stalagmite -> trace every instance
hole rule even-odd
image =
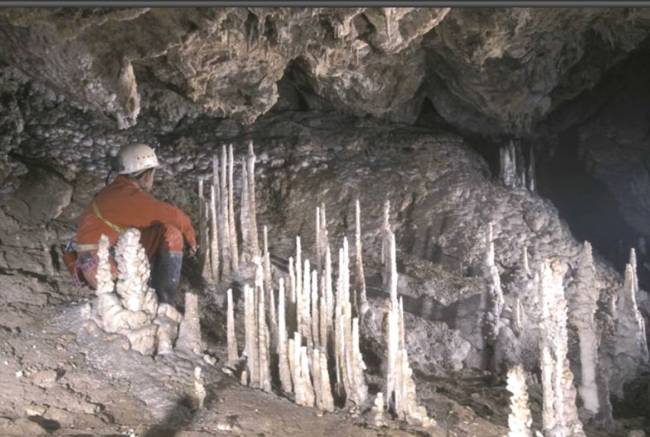
[[[322,261],[321,257],[322,251],[321,231],[320,216],[320,207],[316,207],[315,225],[316,239],[315,237],[316,251],[316,260],[318,269],[322,269]]]
[[[117,286],[114,287],[109,258],[109,239],[102,234],[99,241],[98,250],[97,281],[95,314],[99,326],[105,331],[111,333],[118,333],[128,338],[131,348],[145,355],[152,355],[155,351],[158,326],[152,322],[158,308],[157,298],[154,290],[148,287],[149,273],[149,265],[143,250],[139,243],[140,232],[135,229],[128,229],[119,238],[115,249],[118,273]]]
[[[326,312],[326,332],[320,335],[324,335],[325,343],[322,345],[326,347],[328,343],[333,331],[334,307],[334,299],[332,283],[332,264],[330,247],[327,244],[325,255],[324,285],[324,292]]]
[[[264,288],[269,308],[269,323],[271,327],[271,337],[272,341],[271,344],[275,345],[277,340],[277,318],[273,285],[272,274],[268,241],[268,230],[267,226],[264,226],[263,231],[263,272]]]
[[[111,267],[109,259],[109,251],[110,243],[108,238],[106,235],[102,234],[99,240],[97,252],[98,264],[96,278],[97,286],[95,292],[98,296],[106,294],[110,294],[114,292],[115,287],[115,283],[112,277]]]
[[[382,231],[382,240],[381,259],[384,269],[382,279],[383,288],[388,291],[390,287],[389,281],[390,275],[390,266],[388,265],[389,259],[389,236],[391,232],[390,221],[390,201],[386,200],[384,204],[383,222]]]
[[[639,290],[638,280],[636,274],[636,254],[633,248],[630,253],[630,262],[626,265],[623,286],[619,291],[615,300],[614,323],[614,364],[616,368],[616,377],[612,382],[612,392],[621,398],[623,384],[634,378],[638,371],[639,366],[646,364],[648,360],[648,350],[644,320],[638,308],[637,301],[637,294]]]
[[[116,292],[120,298],[124,308],[132,312],[143,311],[153,319],[157,309],[157,300],[155,292],[148,284],[150,273],[149,262],[144,250],[140,243],[140,232],[136,229],[128,229],[120,235],[115,247],[115,258],[118,270]]]
[[[256,268],[259,273],[256,274],[256,282],[255,291],[258,301],[257,321],[258,343],[259,350],[258,354],[259,360],[259,378],[260,388],[265,391],[270,392],[271,388],[270,357],[269,351],[270,347],[269,334],[266,322],[266,313],[263,282],[262,278],[263,274],[261,265],[260,266],[259,256],[256,260]]]
[[[570,369],[567,354],[568,345],[567,328],[567,309],[562,282],[563,278],[561,274],[552,270],[548,261],[542,264],[540,274],[540,299],[542,310],[540,344],[543,397],[543,432],[546,437],[565,436],[581,437],[585,435],[577,413],[576,400],[576,392],[573,382],[573,375]]]
[[[314,406],[315,402],[315,395],[313,386],[311,382],[310,371],[309,359],[309,355],[307,351],[307,346],[301,346],[300,349],[300,357],[301,379],[303,385],[304,391],[304,406]]]
[[[185,309],[182,321],[180,322],[179,334],[176,347],[181,350],[190,351],[196,354],[200,354],[203,350],[200,327],[198,303],[198,296],[193,293],[185,292]]]
[[[314,392],[315,400],[315,405],[317,409],[322,409],[323,400],[321,382],[321,371],[320,367],[321,363],[320,356],[320,351],[317,347],[311,350],[310,369],[312,377],[312,383]]]
[[[320,325],[319,304],[319,283],[318,272],[313,269],[311,279],[311,296],[310,300],[311,304],[311,328],[312,340],[315,348],[320,345],[320,340],[319,329]]]
[[[508,429],[509,427],[508,437],[532,437],[533,435],[531,428],[532,424],[532,418],[529,406],[529,400],[524,370],[520,364],[508,370],[507,383],[507,390],[511,393],[510,402],[510,413],[508,417]]]
[[[209,212],[205,198],[204,189],[204,182],[203,178],[198,178],[198,214],[199,218],[198,233],[198,241],[199,249],[197,255],[199,261],[201,276],[207,281],[211,281],[210,258],[208,246],[209,236],[208,226]]]
[[[411,369],[408,360],[408,356],[405,339],[403,308],[403,303],[397,299],[397,277],[395,235],[389,231],[388,238],[387,264],[389,268],[390,306],[388,314],[386,372],[386,391],[387,406],[399,419],[426,427],[432,426],[435,422],[429,418],[424,407],[417,404],[416,390]]]
[[[325,350],[327,350],[328,342],[328,331],[329,327],[327,303],[325,293],[325,278],[324,273],[321,277],[320,286],[320,293],[318,301],[318,318],[319,346]]]
[[[304,259],[302,287],[298,289],[299,291],[301,307],[300,310],[301,316],[300,333],[306,340],[308,346],[313,348],[313,339],[311,327],[311,275],[310,262],[307,258],[305,261]]]
[[[219,176],[219,195],[220,193],[218,214],[219,230],[221,237],[221,249],[222,271],[224,276],[229,274],[233,271],[232,267],[231,250],[231,237],[228,217],[229,213],[229,207],[228,203],[229,195],[227,161],[228,160],[226,146],[223,144],[220,163],[221,165]]]
[[[355,262],[356,266],[355,279],[355,286],[356,290],[355,297],[355,311],[361,316],[367,312],[369,308],[366,293],[366,289],[365,276],[363,264],[361,235],[360,214],[360,204],[357,198],[355,205]]]
[[[286,326],[285,309],[286,301],[285,294],[284,279],[280,278],[279,283],[278,306],[278,323],[277,330],[278,334],[277,347],[279,373],[282,390],[288,393],[292,392],[291,372],[290,371],[288,358],[287,330]]]
[[[255,294],[252,288],[245,284],[244,287],[245,309],[245,349],[248,379],[249,378],[248,384],[254,387],[259,385],[258,343],[257,320],[256,315]]]
[[[598,364],[598,335],[594,318],[597,308],[599,295],[595,281],[595,268],[593,262],[591,243],[585,241],[577,266],[574,291],[570,294],[569,311],[569,323],[575,327],[578,336],[581,377],[578,392],[582,400],[584,408],[592,415],[596,415],[599,411],[599,399],[596,379]]]
[[[199,409],[203,408],[205,398],[207,393],[203,382],[202,373],[201,367],[196,366],[194,369],[194,393],[193,393],[196,404],[196,408]]]
[[[230,238],[230,259],[232,264],[232,268],[235,273],[239,273],[239,254],[237,234],[235,221],[234,202],[234,164],[233,145],[230,144],[228,150],[228,208],[227,219]]]
[[[163,355],[173,353],[173,345],[178,336],[179,325],[182,320],[182,316],[176,309],[176,308],[166,303],[163,303],[159,305],[156,318],[154,320],[154,324],[158,325],[156,340],[156,355]]]
[[[217,219],[216,196],[215,186],[212,184],[210,194],[210,225],[211,235],[209,252],[210,256],[211,278],[214,282],[218,281],[220,277],[220,267],[219,232],[219,228]]]
[[[259,246],[256,213],[256,199],[255,176],[255,166],[256,158],[254,152],[253,143],[251,140],[248,147],[247,166],[248,186],[249,194],[248,198],[249,228],[250,247],[249,251],[252,256],[259,256]]]
[[[352,340],[351,349],[349,353],[351,357],[351,361],[352,365],[350,371],[352,382],[350,400],[357,405],[362,405],[368,397],[368,389],[364,377],[366,368],[367,368],[363,359],[360,348],[359,325],[359,319],[355,317],[352,320]]]
[[[527,246],[524,245],[523,250],[523,259],[522,264],[523,262],[523,268],[526,275],[530,277],[531,273],[529,265],[529,261],[528,250]]]
[[[325,411],[334,411],[334,402],[332,394],[332,391],[329,374],[329,367],[327,354],[327,350],[325,347],[321,352],[319,357],[320,359],[320,376],[321,404],[319,408]]]
[[[234,368],[239,360],[238,347],[235,332],[234,309],[232,293],[232,289],[227,289],[227,342],[228,358],[227,365],[232,368]]]
[[[495,261],[495,250],[493,238],[493,228],[492,223],[488,223],[487,247],[488,246],[485,262],[489,277],[490,282],[485,299],[485,310],[483,320],[483,333],[486,346],[486,367],[493,369],[494,350],[501,325],[501,315],[504,304],[504,299],[498,270]]]
[[[302,281],[303,283],[302,266],[301,241],[300,236],[296,236],[296,247],[295,270],[295,286],[296,302],[297,324],[297,329],[300,333],[301,320],[302,314]]]
[[[373,403],[373,406],[371,410],[372,418],[372,422],[373,426],[378,427],[382,427],[386,425],[385,416],[385,411],[384,413],[385,408],[383,392],[378,392]]]
[[[250,216],[249,207],[249,193],[247,169],[246,161],[242,159],[241,190],[240,213],[240,223],[242,238],[242,261],[247,262],[252,262],[253,256],[250,252],[251,245],[250,226],[249,220]]]

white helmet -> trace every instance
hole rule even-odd
[[[150,147],[148,145],[136,143],[121,147],[117,156],[118,172],[120,174],[128,174],[137,173],[149,169],[158,167],[160,165],[154,150]]]

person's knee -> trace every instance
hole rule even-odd
[[[164,249],[170,252],[183,252],[183,236],[181,231],[177,228],[171,225],[165,224],[162,225],[163,231],[163,249]]]

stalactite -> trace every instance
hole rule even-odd
[[[278,321],[277,330],[278,334],[277,347],[279,373],[282,390],[287,393],[291,393],[293,389],[291,379],[291,373],[288,358],[287,330],[286,326],[285,309],[286,301],[285,294],[284,279],[280,277],[279,282],[278,307]]]
[[[529,400],[524,370],[522,366],[518,365],[510,369],[507,376],[507,390],[511,393],[510,402],[510,413],[508,417],[508,429],[509,427],[508,437],[532,437],[533,435],[531,428],[532,424],[532,418],[529,406]]]
[[[516,184],[517,171],[516,162],[515,146],[513,141],[511,140],[508,144],[500,148],[500,178],[505,187],[514,188]]]
[[[575,327],[578,337],[581,377],[578,392],[582,400],[584,408],[593,416],[599,413],[599,404],[598,387],[596,381],[598,362],[598,335],[594,317],[597,310],[599,294],[596,287],[595,268],[593,262],[591,243],[585,242],[578,261],[575,280],[576,286],[570,295],[569,318],[569,323]]]
[[[239,271],[239,253],[237,232],[235,223],[234,200],[234,162],[233,145],[230,143],[228,151],[228,210],[227,217],[230,240],[230,256],[233,272],[238,273]]]
[[[209,252],[210,256],[210,278],[215,282],[219,280],[220,276],[219,228],[217,219],[216,194],[215,186],[212,184],[210,194],[210,225],[211,235]]]
[[[221,165],[220,171],[219,190],[220,195],[218,216],[219,222],[219,231],[222,232],[222,241],[220,254],[222,262],[222,271],[224,276],[231,274],[233,265],[231,257],[231,239],[229,222],[228,218],[229,212],[229,201],[228,172],[227,167],[228,159],[226,147],[223,144],[220,163]]]
[[[237,341],[235,333],[234,304],[233,304],[232,289],[227,289],[227,342],[228,358],[227,365],[232,368],[234,368],[239,360],[239,357]]]
[[[185,292],[185,311],[179,329],[179,334],[176,346],[177,349],[183,350],[197,354],[201,353],[203,349],[201,337],[198,303],[198,296],[193,293]]]
[[[249,222],[250,252],[252,256],[259,256],[259,246],[256,213],[256,198],[255,175],[255,167],[256,157],[254,153],[253,142],[250,140],[248,147],[247,165],[248,185],[249,193],[248,200],[249,206],[248,210],[249,214]]]
[[[355,203],[355,263],[356,267],[355,280],[355,286],[356,290],[355,297],[355,309],[357,314],[364,315],[369,309],[366,292],[365,274],[363,265],[360,218],[360,204],[358,198]]]
[[[560,435],[581,437],[585,435],[582,429],[582,425],[578,417],[576,403],[576,392],[573,382],[573,375],[570,369],[567,354],[568,345],[567,328],[567,309],[562,282],[562,275],[552,270],[548,262],[542,264],[540,275],[540,299],[542,310],[541,328],[542,332],[540,343],[543,397],[543,429],[545,437],[552,437]]]
[[[536,184],[535,155],[534,148],[530,146],[529,153],[529,162],[527,174],[527,187],[530,192],[536,192]]]

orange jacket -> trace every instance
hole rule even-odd
[[[122,228],[133,227],[141,229],[157,223],[167,224],[175,227],[180,230],[190,247],[196,249],[196,240],[195,231],[189,218],[183,211],[168,203],[157,200],[150,194],[140,188],[135,181],[121,175],[95,195],[94,202],[103,218],[109,222]],[[113,245],[119,234],[95,214],[92,202],[82,214],[76,237],[77,244],[97,244],[101,234],[105,234]]]

